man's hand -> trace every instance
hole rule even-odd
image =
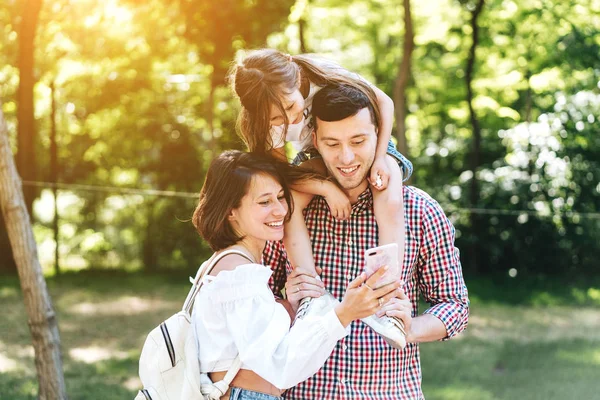
[[[390,176],[390,171],[386,161],[385,157],[376,157],[371,168],[369,179],[369,183],[375,188],[379,190],[383,190],[387,188],[389,182]]]
[[[390,300],[375,314],[379,317],[386,315],[390,317],[395,317],[402,320],[407,337],[407,342],[410,342],[409,337],[411,336],[412,318],[412,305],[405,292],[401,289],[397,289],[398,295]]]
[[[290,303],[295,312],[297,311],[300,300],[306,297],[311,297],[316,298],[321,296],[325,291],[323,282],[317,278],[315,271],[307,271],[297,266],[287,278],[285,286],[287,299]]]

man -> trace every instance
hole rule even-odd
[[[383,305],[378,315],[384,314],[401,319],[405,325],[407,346],[401,350],[393,348],[361,321],[352,323],[350,335],[340,341],[323,368],[315,376],[285,393],[285,399],[422,399],[420,361],[418,343],[449,339],[465,329],[468,318],[468,296],[462,273],[458,250],[454,246],[454,228],[437,203],[423,191],[413,187],[403,187],[406,227],[406,245],[401,278],[405,283],[397,298]],[[316,125],[313,137],[315,147],[322,157],[328,173],[347,194],[352,204],[352,213],[349,220],[339,221],[332,216],[325,200],[316,196],[305,211],[305,219],[311,238],[316,265],[321,271],[321,281],[297,269],[289,273],[286,285],[287,297],[294,308],[304,296],[318,294],[323,286],[336,298],[341,299],[348,282],[364,271],[364,250],[377,246],[378,230],[373,211],[372,195],[367,179],[375,154],[378,122],[372,105],[364,94],[353,87],[328,85],[315,94],[313,109]],[[264,263],[279,271],[288,266],[281,243],[270,243],[265,250]],[[432,305],[422,315],[417,314],[419,294]]]

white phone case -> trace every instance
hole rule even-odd
[[[380,267],[386,265],[390,268],[386,272],[377,282],[374,288],[377,288],[387,284],[391,283],[400,278],[400,267],[398,261],[398,247],[396,243],[389,244],[369,249],[365,251],[365,271],[368,278]]]

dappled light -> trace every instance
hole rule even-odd
[[[111,359],[124,359],[128,357],[128,352],[111,349],[107,342],[102,347],[94,346],[83,348],[74,348],[70,349],[68,354],[73,360],[90,364],[96,363],[99,361],[103,361]]]
[[[485,307],[485,313],[478,311],[478,307],[474,307],[469,320],[469,329],[464,337],[473,337],[483,341],[495,342],[509,340],[521,343],[528,343],[551,342],[562,340],[584,339],[594,341],[600,340],[600,310],[594,308],[546,307],[532,308],[495,306],[497,307]],[[519,314],[519,318],[514,317]]]
[[[190,223],[210,162],[225,149],[246,149],[239,133],[241,104],[232,91],[228,70],[252,49],[270,47],[287,54],[315,53],[363,77],[390,97],[395,105],[390,131],[394,142],[415,166],[407,183],[428,193],[442,208],[454,226],[455,241],[470,298],[471,313],[467,330],[452,341],[421,345],[424,396],[429,400],[596,399],[600,366],[600,38],[600,0],[447,0],[425,1],[369,0],[76,0],[0,0],[0,107],[19,177],[12,180],[23,193],[42,270],[55,311],[69,398],[91,400],[132,398],[141,385],[138,373],[140,350],[148,331],[180,309],[190,285],[188,279],[213,251]],[[25,400],[39,397],[30,320],[5,224],[5,216],[0,214],[0,393],[2,399]],[[286,155],[295,155],[297,150],[287,144]]]
[[[131,315],[151,311],[155,312],[173,309],[174,303],[165,301],[153,299],[148,299],[137,297],[122,297],[115,300],[103,302],[82,302],[71,306],[66,310],[74,314],[91,315]]]
[[[4,373],[14,371],[18,369],[18,362],[15,360],[10,358],[5,355],[0,353],[0,373]]]
[[[596,346],[595,348],[591,348],[587,350],[584,354],[575,351],[559,350],[557,353],[557,358],[560,360],[581,363],[588,364],[592,367],[600,368],[600,346]]]

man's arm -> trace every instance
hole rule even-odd
[[[444,339],[448,336],[446,327],[440,319],[430,314],[424,314],[412,319],[410,328],[407,331],[407,335],[406,339],[408,343],[413,343],[430,342]]]
[[[454,243],[455,239],[455,230],[452,224],[445,215],[438,203],[431,199],[427,199],[423,215],[421,227],[421,249],[418,257],[419,281],[419,290],[431,307],[425,311],[423,315],[413,319],[410,334],[412,341],[417,342],[440,340],[446,340],[465,330],[468,321],[469,309],[469,303],[468,294],[462,273],[459,252]]]
[[[397,296],[381,308],[377,315],[379,317],[386,315],[400,319],[403,321],[406,334],[406,339],[408,343],[414,343],[435,341],[445,338],[447,335],[446,327],[440,319],[430,314],[424,314],[412,319],[412,313],[413,307],[410,300],[404,291],[399,290]]]

